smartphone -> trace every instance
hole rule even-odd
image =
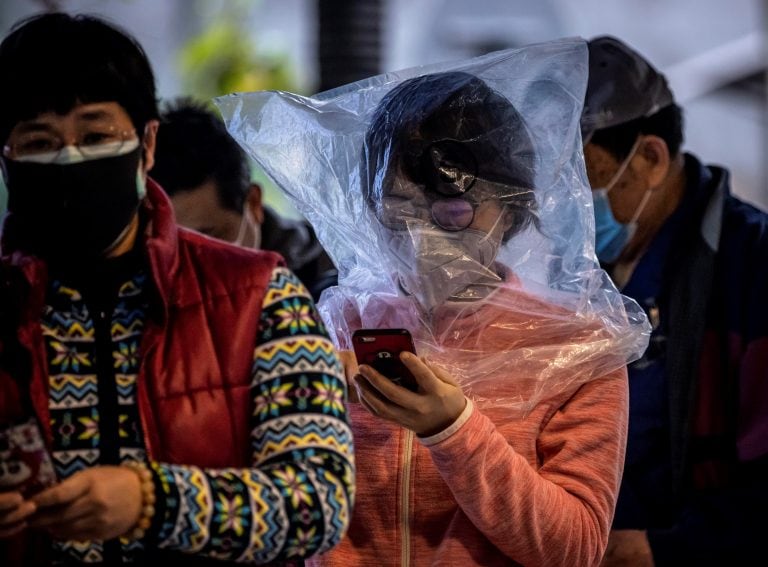
[[[396,384],[415,392],[418,388],[418,384],[411,373],[399,358],[400,353],[404,351],[416,354],[411,334],[407,329],[359,329],[352,334],[353,347],[358,364],[364,364],[369,365]]]
[[[0,427],[0,492],[10,490],[19,490],[26,498],[56,483],[56,475],[51,458],[45,446],[40,429],[34,417],[27,420]]]

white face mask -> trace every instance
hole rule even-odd
[[[248,205],[245,205],[237,237],[233,243],[244,248],[256,249],[260,249],[262,237],[261,225],[257,223]],[[246,236],[249,231],[250,228],[251,238],[246,239]]]
[[[407,230],[390,232],[389,248],[396,260],[396,268],[401,284],[407,293],[415,297],[426,311],[431,311],[453,297],[464,298],[462,293],[475,284],[489,285],[499,283],[502,279],[491,268],[501,245],[500,240],[494,236],[494,229],[488,233],[473,229],[450,232],[429,225],[412,227]]]

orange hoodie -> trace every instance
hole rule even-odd
[[[347,537],[329,553],[312,559],[311,565],[365,566],[413,565],[468,566],[472,565],[585,566],[600,564],[607,541],[623,467],[628,411],[628,393],[625,367],[595,378],[594,369],[603,368],[611,354],[594,352],[592,357],[548,377],[552,380],[581,371],[586,378],[573,377],[543,396],[522,416],[493,401],[532,398],[530,390],[542,387],[535,377],[521,375],[525,370],[541,372],[540,361],[510,358],[510,364],[500,364],[482,381],[464,385],[474,399],[451,427],[432,437],[421,440],[407,430],[368,414],[358,402],[349,404],[355,442],[358,484],[355,508]],[[505,291],[517,304],[516,316],[490,302],[472,314],[476,326],[463,326],[455,317],[449,324],[451,332],[435,333],[445,351],[428,358],[449,368],[476,364],[483,350],[489,355],[505,348],[519,352],[549,345],[571,355],[578,354],[579,342],[588,350],[601,343],[611,346],[602,330],[575,317],[563,317],[563,312],[515,289]],[[343,311],[351,329],[370,322],[348,303]],[[378,326],[402,326],[403,305],[378,321]],[[477,328],[476,321],[484,321],[488,324]]]

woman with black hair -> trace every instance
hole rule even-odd
[[[325,290],[318,307],[338,349],[352,350],[354,332],[360,329],[408,329],[419,356],[404,353],[399,358],[416,379],[415,391],[401,386],[345,352],[347,376],[355,386],[350,406],[358,480],[354,513],[347,537],[334,549],[311,560],[316,565],[598,565],[604,552],[622,471],[627,413],[626,360],[636,358],[645,346],[647,321],[637,305],[623,300],[596,265],[588,220],[590,199],[581,156],[578,123],[587,55],[583,41],[564,41],[488,55],[484,59],[381,76],[310,98],[262,92],[219,100],[232,132],[291,196],[312,223],[340,271],[339,286]]]

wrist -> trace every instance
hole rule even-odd
[[[131,470],[136,474],[140,482],[140,491],[141,503],[139,516],[132,528],[129,529],[124,536],[129,539],[134,540],[142,539],[151,525],[155,512],[155,504],[156,500],[154,483],[152,474],[148,467],[142,462],[134,461],[130,461],[122,464],[122,466]]]
[[[469,398],[464,397],[464,405],[462,411],[449,423],[438,429],[433,432],[419,433],[417,435],[421,443],[426,446],[430,446],[438,443],[448,438],[462,428],[472,414],[474,406]]]

